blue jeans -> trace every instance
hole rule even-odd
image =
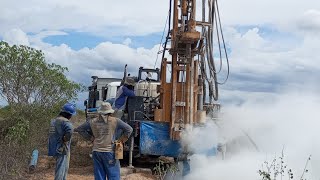
[[[70,156],[70,152],[69,152],[65,155],[59,155],[55,156],[56,158],[55,176],[54,180],[66,180],[67,175],[69,167]]]
[[[112,152],[98,152],[94,151],[92,155],[93,156],[94,166],[94,174],[95,180],[106,180],[106,176],[108,180],[120,180],[120,161],[115,159],[115,154]]]

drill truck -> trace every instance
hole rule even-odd
[[[202,0],[202,3],[197,3],[197,0],[170,0],[169,6],[167,35],[163,44],[162,56],[160,69],[147,69],[140,66],[136,80],[136,84],[134,89],[136,97],[131,97],[127,99],[127,105],[123,119],[135,129],[131,140],[125,145],[125,149],[129,152],[129,165],[132,165],[133,158],[137,158],[143,155],[148,156],[168,156],[173,157],[177,160],[185,160],[187,156],[190,152],[187,147],[180,143],[181,134],[186,128],[204,124],[208,114],[215,115],[219,111],[220,107],[218,103],[218,85],[226,83],[229,73],[229,68],[226,45],[225,44],[221,26],[218,4],[216,0]],[[221,72],[221,64],[224,59],[227,63],[227,77],[223,82],[218,82],[217,74]],[[220,68],[216,70],[213,49],[219,49]],[[201,13],[195,13],[201,8]],[[215,38],[218,44],[213,44]],[[196,5],[203,5],[198,9]],[[127,76],[126,70],[123,79]]]

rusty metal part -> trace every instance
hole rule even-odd
[[[187,0],[182,0],[181,3],[182,10],[182,14],[183,16],[187,16],[187,12],[188,14],[187,9],[188,3],[187,5]]]

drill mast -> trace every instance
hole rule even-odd
[[[189,125],[191,126],[198,123],[203,123],[206,118],[206,111],[208,107],[215,107],[215,102],[218,98],[218,85],[215,67],[213,59],[213,48],[212,44],[213,38],[213,31],[215,22],[218,28],[217,19],[218,9],[216,0],[202,0],[202,20],[198,21],[196,19],[197,16],[196,11],[197,0],[173,0],[173,7],[170,0],[170,19],[171,17],[171,10],[173,10],[172,24],[172,28],[168,33],[164,51],[168,50],[171,56],[171,61],[163,57],[161,65],[161,86],[159,87],[160,97],[160,108],[155,110],[155,121],[169,122],[170,128],[170,135],[171,139],[176,140],[180,139],[180,132]],[[209,91],[209,102],[206,104],[206,92]],[[169,39],[172,45],[168,49],[166,45]],[[208,16],[206,19],[206,9],[208,9]],[[218,32],[216,36],[222,35],[222,30],[220,35]],[[205,89],[208,85],[208,90]],[[208,6],[205,5],[207,2]],[[170,20],[169,27],[170,29]]]

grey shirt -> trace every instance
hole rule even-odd
[[[104,152],[113,152],[113,144],[115,140],[115,135],[116,129],[121,129],[128,138],[131,134],[133,130],[131,126],[121,120],[117,118],[101,114],[98,114],[100,115],[90,120],[90,125],[94,138],[93,147],[93,151]]]

